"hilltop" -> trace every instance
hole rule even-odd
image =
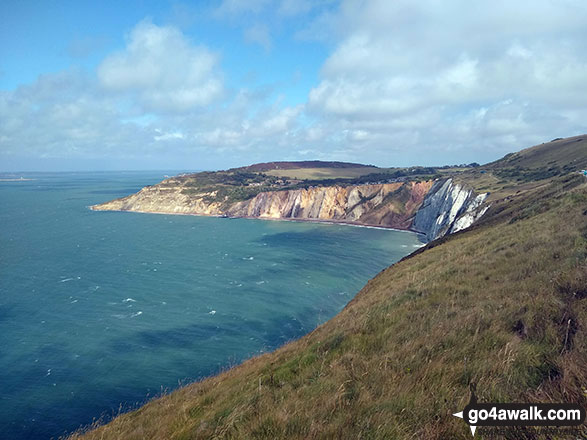
[[[337,169],[360,168],[378,168],[373,165],[365,165],[357,163],[330,161],[324,161],[314,160],[312,161],[282,161],[259,163],[240,168],[239,169],[250,171],[287,170],[309,168],[330,168]]]
[[[468,404],[470,383],[476,385],[478,399],[483,402],[574,402],[586,406],[587,360],[587,287],[587,180],[577,172],[586,166],[587,142],[584,136],[559,140],[527,149],[481,167],[451,171],[439,176],[431,188],[450,185],[471,188],[474,195],[487,194],[481,204],[486,210],[470,227],[448,232],[370,280],[341,313],[306,336],[271,353],[248,360],[237,367],[154,400],[135,411],[121,415],[108,424],[71,438],[100,439],[318,438],[469,439],[471,435],[464,422],[451,415]],[[549,438],[513,430],[508,438]],[[481,428],[476,436],[487,438]],[[587,435],[584,425],[578,437]]]

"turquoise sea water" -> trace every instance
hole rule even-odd
[[[340,311],[369,278],[421,245],[415,233],[322,224],[90,211],[87,206],[120,197],[162,180],[164,172],[23,174],[33,181],[0,182],[0,438],[21,439],[46,439],[67,433],[101,416],[109,417],[165,390],[208,375],[305,334]]]

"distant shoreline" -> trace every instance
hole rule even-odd
[[[228,220],[233,219],[269,220],[270,221],[282,221],[306,223],[332,224],[357,227],[374,229],[389,230],[403,232],[413,233],[419,236],[426,236],[423,233],[409,229],[400,229],[389,226],[368,224],[338,220],[303,218],[275,218],[267,217],[245,216],[225,217],[222,215],[186,213],[150,211],[118,210],[109,210],[94,209],[94,206],[88,206],[89,210],[100,212],[122,212],[144,214],[171,215],[205,217],[224,218]]]

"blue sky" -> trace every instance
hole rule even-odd
[[[491,161],[507,153],[554,138],[586,133],[587,95],[587,3],[579,0],[490,1],[384,0],[250,0],[86,2],[82,1],[41,2],[8,0],[0,3],[0,170],[217,169],[263,161],[323,159],[370,163],[382,166],[434,165]]]

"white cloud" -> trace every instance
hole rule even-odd
[[[274,159],[280,157],[275,148],[287,150],[298,129],[297,120],[302,110],[301,106],[292,108],[267,101],[275,95],[264,84],[250,90],[240,89],[220,96],[215,81],[220,77],[217,55],[202,47],[194,46],[176,28],[156,26],[148,22],[141,22],[129,35],[125,49],[106,58],[97,69],[97,78],[80,70],[65,71],[41,76],[32,84],[24,85],[13,91],[0,91],[0,157],[11,160],[22,157],[79,160],[103,158],[108,162],[130,161],[128,167],[144,166],[159,167],[163,163],[174,163],[176,167],[187,167],[207,156],[209,166],[225,166],[228,159],[238,166],[270,153]]]
[[[223,0],[219,7],[216,10],[216,14],[219,16],[233,16],[238,14],[249,13],[259,13],[268,6],[271,2],[271,0]]]
[[[272,40],[270,34],[269,28],[264,24],[256,24],[244,30],[244,36],[246,41],[250,43],[254,43],[258,44],[263,47],[267,51],[271,50],[272,44]]]
[[[261,136],[281,133],[285,134],[295,126],[297,118],[302,110],[302,106],[297,106],[295,107],[286,107],[273,116],[263,118],[260,125],[263,128],[259,134]]]
[[[509,48],[507,51],[507,55],[514,58],[520,58],[526,60],[532,57],[532,52],[525,47],[516,42],[514,42]]]
[[[467,1],[443,2],[424,0],[420,2],[375,0],[355,1],[343,1],[337,15],[329,17],[327,26],[339,33],[339,41],[322,67],[320,82],[309,92],[308,107],[317,123],[309,138],[316,143],[333,139],[328,133],[343,133],[337,139],[341,146],[350,150],[359,146],[390,153],[394,142],[426,151],[433,145],[440,164],[442,151],[480,152],[489,157],[561,135],[571,135],[586,131],[584,122],[578,118],[579,113],[585,115],[584,104],[587,94],[587,60],[583,55],[587,49],[587,31],[583,23],[587,14],[587,4],[577,1],[555,2],[547,1],[492,2],[481,4]],[[325,17],[318,17],[322,27]]]
[[[196,107],[205,106],[220,98],[223,93],[223,82],[217,67],[218,56],[203,46],[194,46],[178,29],[171,27],[160,27],[144,20],[136,26],[129,35],[125,49],[106,58],[98,67],[98,77],[102,85],[107,89],[114,92],[127,92],[136,94],[141,104],[148,109],[162,111],[186,111]]]
[[[309,12],[316,4],[309,0],[282,0],[278,8],[278,13],[283,16],[292,17],[290,16],[295,16]]]
[[[15,155],[26,154],[41,157],[57,157],[78,156],[93,157],[111,154],[116,156],[125,150],[129,153],[148,147],[148,141],[141,147],[145,139],[145,131],[136,126],[121,123],[116,102],[100,93],[93,81],[80,71],[68,71],[50,75],[43,75],[33,84],[20,87],[14,91],[0,93],[0,131],[5,139],[0,145],[0,151],[5,154]]]
[[[181,140],[185,139],[186,137],[183,133],[179,131],[171,132],[164,132],[163,130],[159,129],[155,129],[156,135],[154,136],[154,140],[159,141],[172,140],[176,139]]]

